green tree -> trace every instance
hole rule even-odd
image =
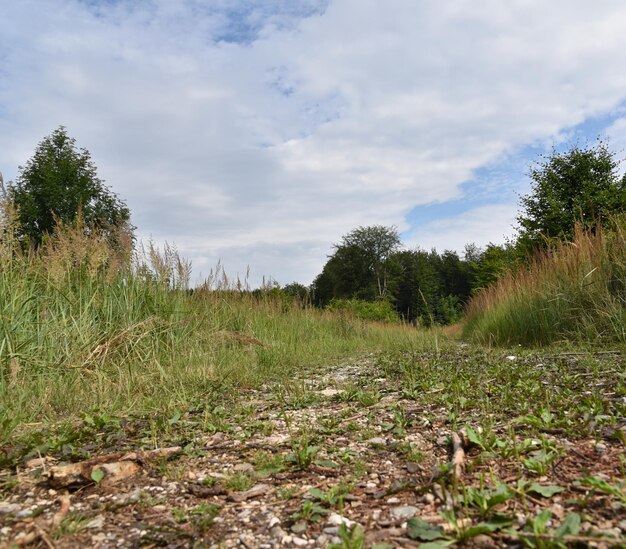
[[[542,244],[547,239],[568,239],[572,236],[573,228],[576,222],[580,222],[587,227],[592,227],[598,222],[605,223],[611,215],[626,211],[626,176],[620,179],[618,175],[618,167],[619,163],[604,141],[598,141],[596,145],[583,148],[576,146],[565,152],[561,153],[555,150],[541,162],[531,169],[532,189],[530,194],[521,198],[522,213],[518,216],[520,238],[518,243],[527,249]]]
[[[9,185],[9,195],[18,210],[21,237],[27,237],[29,242],[37,246],[41,245],[44,235],[53,231],[58,220],[67,223],[74,222],[80,212],[87,230],[100,229],[112,236],[121,228],[133,231],[129,222],[130,212],[124,202],[105,186],[103,181],[98,178],[96,168],[86,148],[78,150],[74,139],[68,136],[65,128],[61,126],[39,143],[33,156],[24,166],[20,166],[15,183]]]
[[[370,301],[387,296],[391,268],[390,259],[392,255],[401,245],[396,227],[371,226],[357,228],[343,237],[341,243],[334,246],[335,250],[316,279],[313,284],[315,304],[326,306],[333,298],[340,299],[356,298]]]

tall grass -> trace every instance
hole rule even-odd
[[[536,256],[527,268],[509,273],[475,297],[468,306],[465,335],[477,341],[499,344],[548,344],[561,340],[580,341],[596,343],[613,342],[626,343],[626,218],[615,219],[612,230],[585,231],[577,226],[573,241],[559,243],[549,250]]]
[[[429,345],[428,336],[402,326],[380,326],[343,315],[314,310],[294,301],[285,301],[265,294],[246,291],[241,282],[231,282],[219,268],[201,288],[189,290],[190,265],[181,259],[173,246],[160,250],[150,243],[131,256],[130,249],[112,248],[109,239],[94,232],[87,234],[80,221],[71,226],[60,224],[55,234],[47,239],[41,249],[25,251],[12,229],[15,216],[4,204],[0,242],[0,442],[22,424],[76,417],[94,411],[111,414],[148,413],[202,406],[223,395],[271,381],[282,381],[300,370],[317,367],[351,353],[381,349]]]

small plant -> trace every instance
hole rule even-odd
[[[543,510],[534,517],[528,519],[527,523],[523,532],[520,532],[520,539],[524,545],[531,548],[548,549],[565,549],[568,545],[565,537],[569,535],[577,535],[580,530],[581,517],[576,513],[571,513],[567,515],[560,526],[554,530],[550,528],[552,517],[551,511],[547,510]]]
[[[399,442],[394,445],[395,451],[409,462],[416,463],[421,463],[424,459],[424,455],[422,451],[417,448],[414,444],[407,442]]]
[[[338,543],[331,543],[328,547],[331,549],[365,549],[365,534],[362,527],[358,524],[355,524],[349,527],[344,523],[342,523],[339,528],[337,536],[342,540]]]
[[[626,506],[626,481],[624,481],[619,484],[611,484],[605,480],[594,476],[586,476],[579,481],[580,486],[589,487],[595,490],[617,498],[622,504]]]
[[[320,417],[317,420],[319,427],[320,432],[325,435],[329,435],[334,434],[338,432],[341,425],[341,418],[336,415],[330,415],[326,416]]]
[[[298,438],[292,438],[291,444],[292,452],[286,456],[285,461],[292,464],[297,468],[303,470],[308,468],[313,462],[320,449],[318,446],[314,446],[306,430],[303,430]]]
[[[194,527],[201,532],[208,530],[213,525],[215,517],[219,514],[220,507],[203,502],[189,512],[190,519]]]
[[[254,479],[249,475],[243,472],[239,472],[229,477],[224,483],[225,487],[234,491],[245,491],[251,488],[254,483]]]
[[[288,500],[294,497],[294,496],[298,491],[297,487],[292,485],[287,485],[285,486],[280,486],[277,490],[277,495],[280,500]]]
[[[530,473],[539,476],[543,476],[548,473],[552,464],[556,459],[558,455],[555,451],[547,451],[544,449],[539,450],[531,453],[530,457],[523,460],[524,465]]]
[[[59,525],[53,532],[53,537],[57,539],[64,536],[70,536],[81,532],[86,529],[90,521],[90,518],[79,513],[70,513],[64,517],[64,518]]]
[[[311,500],[306,500],[302,503],[301,509],[292,515],[292,520],[297,521],[302,520],[310,522],[317,522],[321,520],[323,516],[327,515],[329,511],[317,503]]]
[[[285,467],[285,463],[282,455],[269,452],[259,452],[252,457],[252,462],[255,466],[257,477],[265,477],[282,471]]]
[[[504,484],[499,484],[494,488],[484,488],[482,477],[479,488],[467,487],[463,487],[463,498],[466,505],[476,507],[481,517],[485,517],[489,515],[495,507],[504,503],[516,495],[509,487]]]

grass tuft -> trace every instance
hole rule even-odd
[[[594,231],[585,231],[577,226],[573,242],[560,242],[552,248],[536,256],[528,267],[506,275],[476,296],[468,306],[465,336],[482,343],[504,345],[512,344],[533,345],[544,345],[560,341],[581,341],[600,344],[611,341],[621,343],[626,342],[626,218],[615,220],[613,230],[607,231],[599,227]]]

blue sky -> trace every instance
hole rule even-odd
[[[420,1],[332,0],[257,1],[249,0],[25,0],[0,3],[0,170],[8,180],[31,155],[38,141],[61,124],[91,153],[101,176],[129,204],[140,238],[173,242],[193,263],[198,278],[220,260],[230,274],[250,272],[252,285],[270,276],[283,283],[312,281],[340,236],[359,225],[397,225],[407,247],[463,250],[465,243],[501,242],[513,232],[519,194],[528,192],[527,168],[542,153],[607,136],[616,151],[626,150],[626,5],[616,0],[556,0],[548,4],[539,0]]]

